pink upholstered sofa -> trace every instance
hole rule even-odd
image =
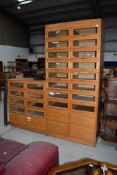
[[[36,142],[29,145],[25,145],[23,144],[12,140],[4,139],[0,137],[0,175],[47,175],[48,171],[54,166],[58,165],[58,148],[56,145],[46,142]]]

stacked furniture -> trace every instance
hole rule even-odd
[[[37,81],[30,79],[17,79],[9,80],[9,93],[10,115],[10,120],[12,125],[34,130],[40,132],[57,137],[85,144],[92,145],[96,144],[97,125],[98,111],[99,95],[100,77],[101,53],[101,19],[97,19],[95,20],[88,20],[64,23],[50,25],[46,25],[46,81]],[[38,88],[29,88],[29,84],[36,86],[43,85],[43,90]],[[37,99],[39,94],[43,94],[43,99]],[[38,111],[38,115],[33,111]],[[39,106],[40,103],[44,105]],[[28,93],[32,93],[32,95]],[[20,92],[20,96],[18,95]]]
[[[88,20],[72,22],[56,24],[46,26],[46,70],[47,92],[47,134],[79,142],[85,144],[95,145],[96,141],[97,125],[98,107],[99,97],[100,72],[101,58],[101,22],[100,18],[95,20]]]
[[[47,132],[46,131],[45,109],[45,82],[43,81],[36,81],[30,78],[29,79],[23,78],[25,79],[9,79],[8,84],[9,105],[10,121],[12,125],[29,129],[43,133]]]
[[[103,96],[104,101],[103,104],[104,102],[104,106],[103,115],[102,124],[103,138],[108,141],[110,141],[117,142],[117,77],[107,77],[103,79],[103,86],[104,98]]]

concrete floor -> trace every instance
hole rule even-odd
[[[59,149],[60,164],[67,162],[72,161],[78,160],[85,157],[93,158],[98,160],[112,163],[116,165],[117,165],[117,157],[116,144],[103,141],[101,138],[98,138],[97,143],[95,147],[88,146],[72,142],[59,139],[53,137],[47,136],[33,132],[22,129],[11,127],[9,124],[6,128],[3,123],[3,96],[1,101],[0,99],[0,136],[17,141],[27,144],[36,141],[45,141],[53,143],[57,145],[58,145]]]

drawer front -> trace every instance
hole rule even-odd
[[[49,121],[48,120],[47,125],[48,134],[58,136],[68,136],[69,132],[69,130],[68,125],[64,124],[51,121]]]
[[[74,139],[78,139],[76,140],[81,141],[88,144],[88,143],[93,144],[95,144],[96,140],[96,130],[95,129],[91,129],[82,127],[78,127],[73,125],[74,126],[70,126],[70,137]]]
[[[12,125],[15,125],[24,127],[25,125],[26,124],[24,115],[11,114],[10,117],[10,121]]]
[[[41,131],[39,130],[45,131],[46,129],[46,123],[44,118],[35,117],[33,116],[34,117],[28,116],[26,116],[26,125],[28,128],[35,129],[37,132],[38,130]]]
[[[48,120],[51,120],[59,122],[68,123],[69,121],[69,111],[61,110],[52,109],[48,108],[47,111],[47,116]]]
[[[70,115],[70,124],[73,125],[77,125],[83,127],[95,129],[96,128],[97,120],[95,116],[90,114],[89,116],[87,113],[87,115],[83,113],[79,112],[71,112]]]

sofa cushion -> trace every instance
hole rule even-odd
[[[5,168],[4,164],[0,159],[0,175],[2,175],[3,171],[4,173]]]
[[[22,175],[47,175],[48,170],[54,166],[57,166],[58,164],[58,147],[53,144],[45,142],[37,142],[32,144],[26,149],[19,154],[10,161],[8,162],[6,167],[5,170],[5,174],[3,175],[9,175],[9,173],[10,171],[10,174],[15,175],[19,174]]]
[[[27,146],[23,144],[12,140],[4,139],[0,142],[0,159],[4,162],[2,163],[6,163],[10,160],[20,152],[26,148]]]

